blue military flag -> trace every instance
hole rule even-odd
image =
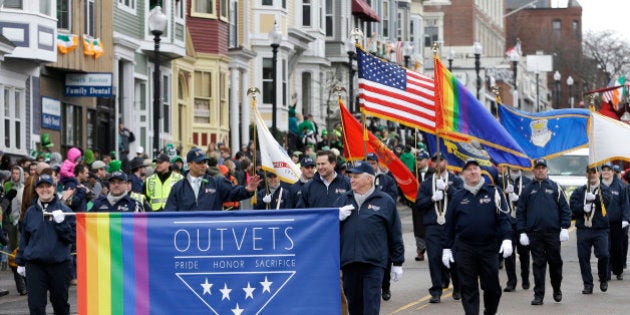
[[[500,124],[511,134],[514,139],[531,159],[548,158],[556,156],[576,148],[584,146],[588,144],[587,123],[589,116],[589,109],[560,109],[536,113],[529,113],[499,103],[498,110]]]

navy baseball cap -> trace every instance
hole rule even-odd
[[[366,160],[372,160],[377,162],[379,161],[378,157],[375,153],[371,152],[366,154]]]
[[[443,154],[438,152],[439,153],[435,153],[431,158],[431,161],[436,161],[438,159],[443,160],[445,159]]]
[[[41,175],[40,175],[36,183],[36,187],[43,183],[47,183],[51,185],[54,185],[54,182],[52,176],[47,174],[43,174]]]
[[[162,153],[157,156],[156,161],[158,163],[166,162],[170,162],[170,157],[167,155]]]
[[[346,173],[353,173],[358,174],[363,173],[367,173],[373,176],[375,175],[374,171],[371,165],[363,161],[356,161],[352,167],[346,170]]]
[[[619,165],[613,165],[613,171],[616,173],[621,173],[621,169]]]
[[[547,167],[547,161],[544,159],[537,159],[536,161],[535,159],[534,167],[536,167],[540,165]]]
[[[417,158],[418,160],[427,159],[429,158],[429,154],[425,151],[424,150],[420,151],[417,155]]]
[[[463,165],[462,170],[464,170],[470,165],[474,164],[478,166],[480,166],[480,164],[478,160],[473,158],[470,158],[466,160],[464,166]]]
[[[187,162],[194,162],[199,163],[208,160],[208,158],[205,154],[200,148],[194,147],[188,152],[187,157]]]
[[[611,162],[608,162],[604,163],[601,167],[602,171],[605,168],[610,168],[608,169],[613,170],[613,164]]]
[[[123,172],[121,171],[117,171],[112,173],[109,179],[110,181],[114,179],[118,179],[123,181],[127,181],[127,175]]]
[[[301,167],[304,167],[315,166],[315,164],[314,160],[310,157],[304,157],[300,162]]]

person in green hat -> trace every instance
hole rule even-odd
[[[115,159],[111,161],[108,166],[107,171],[110,174],[117,171],[120,171],[122,166],[122,162],[119,160],[117,159]]]

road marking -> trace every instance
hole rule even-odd
[[[419,304],[427,301],[431,298],[431,294],[427,294],[427,295],[419,299],[401,307],[395,310],[394,312],[390,313],[391,315],[396,314],[402,312],[411,308]],[[442,297],[448,297],[452,296],[452,290],[449,290],[453,287],[452,286],[447,289],[443,289],[443,292]],[[428,307],[430,303],[427,302],[414,309],[415,310],[413,311],[422,309]],[[447,292],[449,293],[444,293]]]

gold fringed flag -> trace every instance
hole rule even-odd
[[[58,52],[61,54],[67,54],[71,52],[78,47],[78,35],[70,34],[58,34],[57,37],[57,44]]]

